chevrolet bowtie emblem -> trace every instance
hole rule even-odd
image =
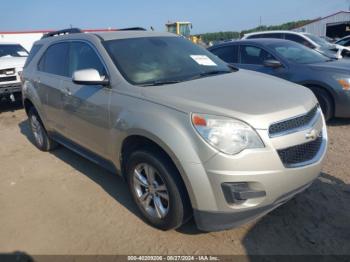
[[[313,129],[309,131],[305,136],[306,139],[309,140],[314,140],[318,138],[319,136],[320,138],[321,132],[315,129]]]

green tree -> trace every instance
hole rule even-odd
[[[261,31],[286,30],[291,30],[298,27],[302,26],[308,23],[314,21],[312,20],[301,20],[299,21],[294,21],[278,25],[274,25],[268,26],[264,25],[253,28],[248,30],[244,30],[240,32],[235,31],[217,32],[200,34],[201,38],[203,42],[208,43],[212,41],[223,41],[233,39],[238,39],[244,35],[244,34],[249,33]]]

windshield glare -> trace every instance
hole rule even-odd
[[[10,44],[0,44],[0,57],[4,57],[8,56],[15,57],[26,57],[28,56],[28,52],[20,45]]]
[[[311,49],[299,44],[289,43],[274,43],[269,45],[269,47],[276,51],[276,52],[284,58],[292,62],[300,64],[307,64],[314,63],[325,62],[329,60],[329,58]]]
[[[213,72],[218,72],[227,73],[231,71],[227,64],[206,50],[194,44],[182,37],[147,37],[106,41],[105,46],[112,59],[126,80],[135,85],[142,85],[151,84],[156,82],[185,81],[198,76]]]

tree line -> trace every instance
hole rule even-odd
[[[279,30],[290,30],[295,28],[300,27],[308,23],[314,21],[312,20],[298,20],[300,21],[295,21],[286,23],[279,25],[266,26],[266,25],[259,26],[248,30],[244,30],[240,32],[236,31],[217,32],[200,34],[202,41],[208,43],[212,41],[221,41],[233,39],[237,39],[241,38],[244,34],[254,32],[262,31]]]

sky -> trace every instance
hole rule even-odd
[[[170,0],[60,0],[7,0],[1,0],[0,31],[13,31],[55,29],[67,28],[71,26],[85,29],[108,28],[122,28],[136,26],[148,28],[152,25],[156,31],[164,31],[166,21],[189,21],[193,23],[193,28],[192,32],[196,34],[208,32],[227,31],[239,31],[255,27],[260,24],[260,16],[263,25],[272,25],[302,19],[313,19],[331,14],[341,10],[349,10],[350,0]]]

